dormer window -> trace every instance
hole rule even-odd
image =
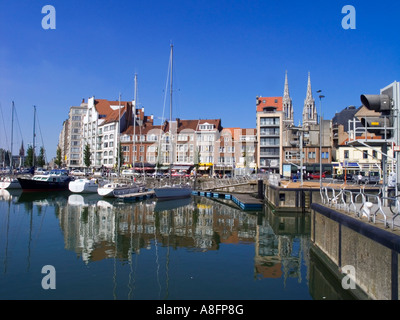
[[[214,129],[214,125],[206,123],[207,124],[204,124],[200,125],[200,130],[212,130]]]
[[[272,106],[268,106],[263,108],[263,112],[274,112],[276,111],[276,107]]]

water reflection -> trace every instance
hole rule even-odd
[[[261,212],[243,212],[228,200],[193,197],[188,199],[159,202],[153,199],[130,203],[126,203],[113,199],[104,199],[95,194],[81,195],[59,192],[55,193],[35,193],[1,194],[1,200],[24,207],[31,220],[34,212],[43,219],[44,213],[50,208],[54,211],[63,239],[65,250],[75,253],[85,266],[97,266],[99,262],[113,263],[113,280],[117,283],[118,274],[128,274],[127,286],[129,287],[128,299],[132,298],[136,284],[147,279],[148,286],[155,281],[158,288],[158,299],[170,299],[170,279],[173,274],[177,283],[177,272],[189,273],[196,269],[209,283],[197,283],[197,287],[218,285],[220,292],[195,293],[191,290],[192,284],[188,284],[181,291],[186,290],[196,298],[202,294],[213,294],[225,298],[243,298],[241,290],[229,290],[233,283],[240,283],[238,277],[246,279],[248,272],[253,280],[282,279],[284,289],[290,279],[295,279],[302,289],[298,299],[308,299],[308,279],[310,222],[308,215],[278,215],[266,209]],[[266,291],[252,282],[246,282],[245,286],[256,286],[248,299],[261,298],[274,299],[276,292],[272,290]],[[139,260],[148,272],[144,274],[142,268],[140,278],[136,276]],[[117,297],[118,288],[114,287],[113,294]],[[141,297],[147,298],[144,291],[140,291]],[[202,269],[198,264],[204,264],[207,270]],[[175,258],[171,264],[172,253],[175,253]],[[212,269],[214,274],[208,274],[207,271]],[[218,256],[228,260],[217,260]],[[191,279],[195,281],[195,275],[190,275]],[[37,221],[32,227],[39,226]],[[249,249],[254,251],[247,255]],[[226,264],[223,269],[221,263]],[[153,299],[150,293],[146,292]]]
[[[134,203],[121,203],[116,200],[99,199],[95,196],[69,195],[68,205],[61,207],[60,220],[67,248],[76,252],[85,263],[113,257],[128,261],[133,253],[139,253],[144,248],[149,249],[152,245],[176,248],[182,247],[194,251],[210,251],[219,249],[220,244],[255,243],[255,277],[260,278],[275,278],[284,277],[297,278],[301,282],[301,263],[303,258],[308,262],[309,236],[310,224],[306,216],[277,216],[268,211],[251,214],[206,198],[187,199],[161,202],[150,200]]]

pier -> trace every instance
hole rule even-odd
[[[224,199],[231,200],[244,211],[262,211],[264,204],[263,200],[255,198],[249,194],[231,193],[221,192],[215,191],[217,192],[205,191],[192,191],[192,194],[198,196],[203,196],[211,198],[220,198]]]

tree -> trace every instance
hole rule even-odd
[[[43,167],[45,164],[46,163],[45,158],[45,151],[44,147],[42,147],[40,148],[39,157],[38,155],[36,163],[38,167]]]
[[[62,163],[62,160],[61,149],[62,148],[58,147],[56,153],[56,157],[55,161],[54,161],[57,166],[60,167],[61,167]]]
[[[86,144],[84,150],[84,163],[88,170],[91,165],[91,152],[89,144]]]
[[[116,159],[115,166],[118,168],[120,168],[122,164],[124,159],[124,155],[122,147],[120,143],[118,145]]]
[[[25,166],[28,167],[32,167],[34,164],[34,157],[33,146],[29,146],[27,150],[27,154],[25,160]]]

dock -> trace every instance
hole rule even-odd
[[[220,198],[224,199],[231,200],[244,211],[255,211],[262,210],[263,206],[263,200],[256,198],[249,194],[244,193],[242,194],[234,193],[230,193],[214,191],[192,191],[192,194],[198,196],[203,196],[211,198]]]

